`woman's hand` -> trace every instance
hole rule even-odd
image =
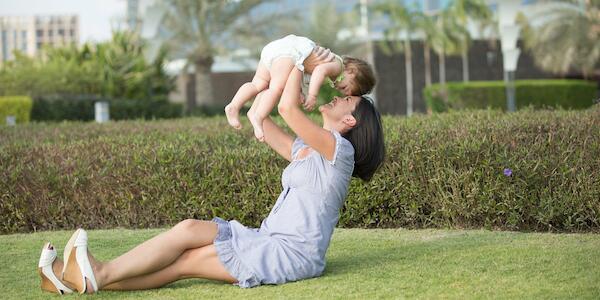
[[[334,60],[334,54],[328,49],[320,46],[316,46],[313,50],[312,54],[307,57],[304,62],[304,67],[306,72],[311,73],[315,67],[321,64],[331,62]]]

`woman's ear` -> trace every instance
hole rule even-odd
[[[349,128],[353,128],[356,124],[356,120],[353,115],[348,114],[350,115],[345,115],[342,120],[342,121],[345,125],[351,127]]]

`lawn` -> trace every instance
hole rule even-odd
[[[250,289],[241,289],[236,286],[205,280],[184,280],[157,290],[130,292],[101,292],[95,298],[212,299],[270,299],[274,298],[291,299],[302,298],[306,299],[441,298],[490,298],[537,299],[556,298],[599,299],[600,292],[600,234],[566,234],[499,232],[480,230],[415,230],[393,229],[336,229],[327,255],[328,265],[322,277],[276,286],[262,286]],[[40,291],[36,268],[40,249],[45,241],[52,241],[57,246],[60,256],[71,231],[55,231],[0,236],[0,285],[3,299],[29,299],[46,298],[53,295]],[[90,248],[96,257],[103,260],[112,258],[157,233],[163,229],[135,230],[90,230]]]

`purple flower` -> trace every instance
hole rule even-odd
[[[504,175],[507,176],[511,176],[512,174],[512,170],[508,168],[505,168],[503,172]]]

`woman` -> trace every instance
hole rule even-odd
[[[242,287],[251,287],[263,284],[276,284],[319,276],[325,268],[325,254],[347,193],[351,175],[368,181],[384,160],[384,144],[380,117],[370,100],[364,97],[350,96],[342,98],[335,97],[331,102],[318,108],[324,120],[322,128],[311,121],[299,107],[301,72],[296,70],[290,74],[278,108],[280,114],[297,136],[295,140],[268,118],[263,123],[266,143],[290,163],[282,175],[283,190],[269,215],[257,229],[246,227],[234,220],[228,222],[216,217],[211,221],[186,220],[109,262],[98,262],[87,250],[87,236],[84,230],[77,230],[65,248],[64,263],[55,259],[56,251],[49,244],[45,247],[39,265],[43,289],[68,292],[69,287],[84,292],[92,293],[101,289],[112,290],[131,290],[157,288],[183,278],[204,278],[234,283]],[[59,273],[67,287],[60,287]]]

